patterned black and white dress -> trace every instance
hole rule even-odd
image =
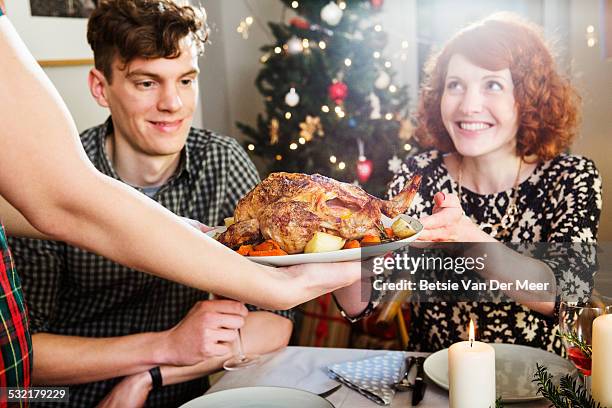
[[[517,199],[518,214],[511,227],[494,237],[501,242],[514,242],[595,243],[602,203],[601,194],[601,179],[593,162],[582,157],[562,154],[550,161],[539,163],[529,178],[517,186],[518,190]],[[557,335],[557,316],[545,316],[517,303],[464,302],[458,303],[439,302],[431,303],[418,302],[411,305],[410,350],[435,351],[449,346],[458,340],[467,338],[466,330],[471,315],[478,319],[480,341],[497,342],[521,344],[541,348],[561,354],[565,353]],[[458,184],[449,174],[440,152],[434,150],[408,158],[390,184],[389,193],[390,198],[400,192],[407,181],[416,173],[424,175],[421,188],[411,207],[409,214],[418,217],[431,214],[434,194],[441,192],[458,194]],[[462,188],[462,206],[466,214],[478,225],[499,225],[515,193],[513,188],[499,193],[483,195]],[[591,283],[581,275],[574,273],[579,267],[583,270],[589,266],[571,264],[584,262],[579,256],[568,256],[562,271],[556,270],[557,286],[565,292],[586,292]]]

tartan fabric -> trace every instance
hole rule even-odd
[[[208,294],[182,285],[129,269],[99,256],[60,242],[14,239],[10,243],[24,283],[24,290],[27,296],[33,333],[44,332],[70,336],[105,337],[123,336],[137,333],[167,330],[177,324],[197,301],[208,299]],[[192,128],[181,156],[181,162],[175,173],[152,197],[175,214],[198,220],[208,225],[222,225],[223,219],[232,215],[236,204],[259,180],[256,169],[244,150],[234,139],[207,131]],[[203,393],[208,384],[204,378],[180,384],[168,386],[151,392],[146,406],[163,407],[177,406]],[[85,131],[80,138],[91,161],[102,172],[119,180],[105,151],[104,140],[112,130],[110,118],[105,124]],[[70,386],[70,405],[77,407],[93,406],[103,398],[120,379]],[[291,312],[277,312],[286,317],[292,318]],[[156,226],[134,225],[145,230]]]
[[[0,387],[11,387],[28,388],[31,380],[32,354],[31,340],[28,326],[27,313],[19,277],[16,272],[7,241],[3,226],[0,224],[0,252],[2,259],[0,266],[0,320],[1,326],[0,349],[1,353],[0,364]],[[6,406],[6,400],[0,395],[0,406]],[[17,403],[13,406],[27,406],[27,403]]]

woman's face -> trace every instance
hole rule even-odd
[[[518,127],[518,110],[513,91],[514,87],[510,70],[490,71],[476,65],[460,54],[454,54],[449,61],[444,90],[441,101],[441,114],[444,125],[448,132],[458,153],[464,156],[477,157],[499,152],[506,152],[514,154]]]

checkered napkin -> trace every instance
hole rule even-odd
[[[395,351],[393,352],[388,352],[378,356],[366,359],[333,364],[328,367],[330,377],[337,380],[360,393],[366,397],[381,405],[389,405],[393,398],[395,391],[390,385],[399,381],[402,374],[402,369],[404,366],[405,355],[403,352]]]

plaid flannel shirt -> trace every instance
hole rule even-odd
[[[60,242],[14,239],[10,243],[23,280],[33,333],[44,332],[62,335],[93,337],[110,337],[166,330],[176,325],[197,301],[208,299],[208,294],[170,281],[132,270],[102,257]],[[232,216],[236,204],[259,180],[256,169],[244,150],[234,139],[208,131],[191,128],[180,164],[175,174],[152,197],[175,214],[198,220],[208,225],[222,225],[224,218]],[[177,406],[202,394],[208,385],[206,377],[152,391],[147,401],[147,406],[156,407]],[[105,151],[104,139],[113,131],[110,118],[105,124],[84,131],[81,136],[83,146],[93,164],[104,174],[119,179]],[[111,380],[70,386],[70,406],[81,407],[93,406],[105,396],[121,378]],[[293,320],[292,312],[274,312]],[[156,226],[134,225],[145,230]]]
[[[1,354],[0,363],[0,387],[11,387],[28,388],[31,380],[32,354],[31,340],[28,326],[27,313],[23,297],[20,279],[16,272],[7,241],[3,226],[0,225],[0,252],[2,259],[0,266],[0,325],[0,350]],[[0,406],[6,406],[6,395],[0,395]],[[14,406],[26,406],[27,403],[15,403]]]

